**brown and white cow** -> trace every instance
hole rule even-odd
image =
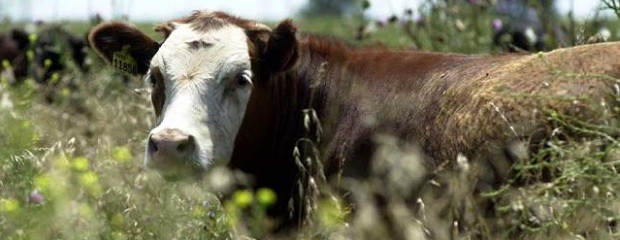
[[[519,157],[509,151],[511,144],[521,141],[536,143],[550,134],[554,127],[548,123],[548,112],[553,111],[597,122],[610,120],[615,104],[613,93],[614,77],[620,76],[620,43],[611,43],[582,46],[536,55],[507,55],[495,56],[444,54],[424,52],[353,49],[342,43],[309,35],[301,37],[290,20],[283,21],[274,30],[254,21],[234,17],[222,12],[195,12],[190,16],[168,22],[155,28],[166,37],[160,44],[130,24],[118,22],[103,23],[92,30],[89,37],[92,46],[108,61],[114,61],[114,55],[123,51],[135,60],[136,65],[128,68],[138,74],[146,74],[153,84],[152,102],[157,118],[157,126],[149,132],[144,165],[168,174],[205,172],[215,162],[223,162],[255,176],[257,187],[269,187],[277,192],[279,199],[273,213],[288,217],[287,202],[293,196],[295,180],[300,173],[293,160],[293,150],[297,140],[305,136],[303,109],[313,108],[324,127],[325,132],[321,139],[324,159],[331,165],[345,159],[344,172],[353,175],[364,175],[373,151],[372,137],[377,133],[388,133],[419,145],[429,157],[427,167],[431,169],[455,162],[460,152],[474,161],[487,164],[492,173],[482,174],[480,178],[492,184],[505,179],[512,158]]]

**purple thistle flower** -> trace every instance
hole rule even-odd
[[[426,18],[423,16],[420,16],[416,17],[414,21],[415,21],[415,23],[419,26],[424,26],[426,23]]]
[[[381,28],[386,26],[386,24],[387,26],[386,21],[381,20],[377,20],[377,26]]]
[[[30,203],[38,205],[43,203],[45,198],[44,197],[41,193],[35,190],[29,195],[28,200]]]
[[[492,21],[492,26],[495,32],[496,31],[500,31],[503,27],[503,23],[501,19],[497,18]]]

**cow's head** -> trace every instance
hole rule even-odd
[[[92,47],[110,62],[126,70],[140,74],[146,74],[148,80],[154,85],[151,98],[157,118],[157,125],[149,134],[146,149],[145,166],[160,170],[165,174],[174,174],[188,171],[201,172],[214,162],[228,162],[231,158],[236,136],[241,127],[245,112],[253,91],[266,83],[270,75],[278,73],[292,67],[297,55],[296,29],[289,20],[280,23],[273,31],[261,23],[238,18],[219,12],[197,12],[188,17],[168,22],[154,29],[164,35],[165,39],[160,45],[132,25],[117,22],[101,24],[91,31],[89,38]],[[129,55],[133,60],[127,60]]]

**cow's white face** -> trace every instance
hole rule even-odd
[[[92,48],[115,67],[124,72],[134,74],[146,74],[153,85],[152,101],[157,118],[156,127],[149,132],[146,149],[145,166],[160,170],[164,175],[187,176],[187,172],[202,172],[215,162],[229,163],[236,139],[244,117],[251,93],[267,86],[272,77],[292,68],[298,56],[296,30],[291,20],[283,21],[273,30],[262,24],[249,20],[234,17],[226,13],[197,11],[190,16],[159,25],[156,30],[164,35],[165,40],[161,45],[132,24],[117,22],[102,23],[92,29],[88,37]],[[260,109],[251,109],[251,113],[258,113]],[[252,81],[256,82],[254,91]],[[253,136],[245,136],[246,140]]]
[[[232,153],[236,136],[241,125],[252,88],[252,80],[251,63],[248,48],[248,38],[243,29],[231,24],[204,32],[193,29],[189,24],[178,24],[153,57],[150,65],[149,80],[155,84],[152,99],[158,115],[156,127],[150,131],[146,150],[145,165],[160,170],[164,173],[173,173],[190,169],[200,171],[206,170],[209,165],[215,162],[228,162]]]

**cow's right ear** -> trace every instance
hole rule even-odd
[[[151,59],[159,49],[159,44],[133,25],[121,22],[110,22],[99,24],[90,31],[88,38],[90,45],[106,60],[113,65],[116,69],[129,74],[144,74],[148,71]]]

